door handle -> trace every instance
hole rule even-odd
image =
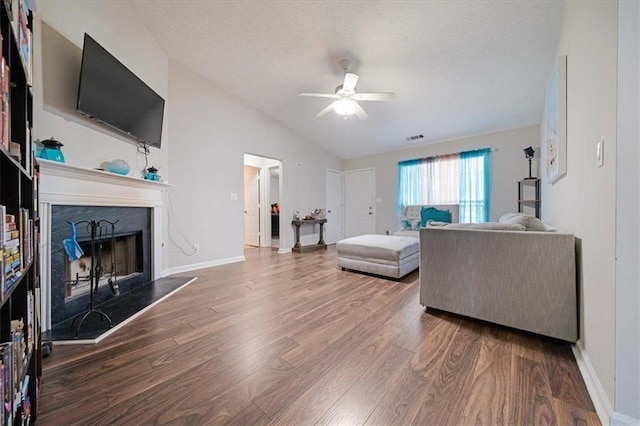
[[[331,213],[333,211],[329,210],[328,209],[328,213]]]
[[[372,215],[372,212],[367,213],[370,215]]]
[[[244,213],[247,214],[247,210],[244,210]]]

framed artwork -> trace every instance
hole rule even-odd
[[[545,163],[546,167],[546,176],[550,184],[553,183],[563,176],[567,173],[567,56],[559,56],[555,65],[552,77],[546,94],[543,119],[542,132],[542,145],[545,149],[546,159]]]

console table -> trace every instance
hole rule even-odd
[[[295,244],[291,251],[302,253],[304,251],[310,251],[315,250],[326,249],[327,246],[323,239],[323,226],[327,221],[327,219],[311,219],[307,220],[293,220],[291,224],[295,226]],[[317,244],[302,246],[300,242],[300,229],[301,225],[305,225],[308,224],[319,224],[320,227],[319,232],[319,241]]]

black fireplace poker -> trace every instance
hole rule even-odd
[[[81,221],[76,224],[87,224],[87,229],[90,233],[91,237],[90,243],[91,261],[91,265],[89,273],[89,280],[90,286],[88,307],[86,311],[81,312],[74,317],[70,326],[72,329],[77,319],[80,318],[74,337],[77,339],[81,327],[85,319],[94,313],[100,316],[108,322],[109,328],[113,326],[110,317],[100,309],[95,306],[100,278],[104,273],[102,265],[102,242],[103,232],[110,235],[111,243],[111,267],[109,281],[110,290],[115,294],[119,292],[115,277],[115,225],[119,220],[112,222],[104,219],[97,221],[93,220],[89,221]]]

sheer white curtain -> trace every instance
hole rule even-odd
[[[451,154],[438,157],[433,157],[417,160],[412,160],[399,163],[399,182],[398,186],[399,202],[399,207],[406,205],[459,204],[460,170],[458,154]]]
[[[405,205],[423,205],[460,204],[460,222],[486,222],[489,217],[491,164],[490,159],[490,148],[477,150],[420,159],[398,162],[398,213]]]
[[[451,154],[438,157],[437,161],[434,165],[434,170],[433,179],[430,181],[433,194],[427,204],[459,204],[460,166],[459,158],[458,154]]]

